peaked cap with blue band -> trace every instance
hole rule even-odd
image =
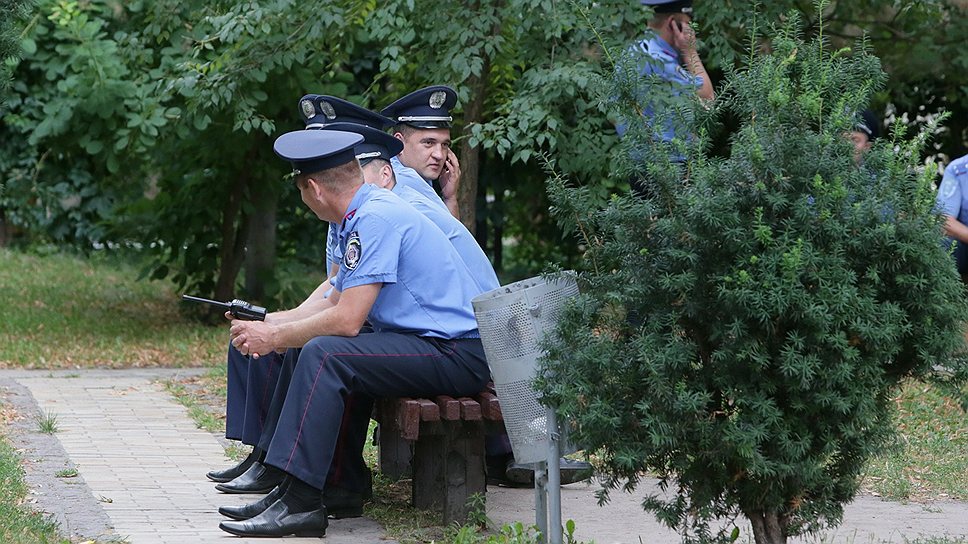
[[[384,116],[343,99],[327,95],[307,94],[300,99],[298,103],[299,112],[308,129],[321,128],[331,123],[342,122],[361,124],[380,130],[386,129],[394,124],[392,120]]]
[[[641,0],[641,4],[652,7],[655,13],[683,13],[691,15],[693,14],[692,0]]]
[[[363,164],[377,158],[389,161],[403,150],[404,145],[402,141],[382,131],[363,125],[351,123],[338,123],[330,123],[321,129],[325,131],[340,131],[358,134],[363,136],[363,141],[357,144],[354,149],[356,158]]]
[[[323,171],[355,160],[355,147],[363,140],[363,136],[353,133],[331,130],[300,130],[283,134],[275,140],[273,148],[276,154],[291,163],[294,175],[307,174]]]
[[[397,100],[384,108],[380,113],[390,118],[397,124],[405,124],[418,128],[450,128],[453,119],[449,110],[455,106],[457,101],[456,91],[448,86],[436,85],[417,90]]]

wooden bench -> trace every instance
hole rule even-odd
[[[379,400],[376,405],[375,416],[380,425],[379,440],[380,471],[391,478],[398,479],[410,476],[412,483],[412,502],[415,507],[442,511],[445,524],[454,521],[465,522],[469,513],[468,500],[473,494],[486,494],[484,435],[505,433],[501,409],[492,387],[473,397],[393,398]]]

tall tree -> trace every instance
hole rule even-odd
[[[651,141],[649,125],[636,111],[642,83],[620,70],[608,95],[616,97],[617,114],[631,121],[626,143],[654,189],[642,201],[620,196],[603,208],[588,204],[587,189],[568,187],[559,177],[551,187],[557,215],[587,246],[582,295],[563,315],[549,349],[539,386],[545,398],[576,424],[573,440],[600,454],[608,488],[634,488],[646,470],[657,474],[667,495],[647,497],[642,506],[683,535],[686,542],[728,542],[737,538],[732,526],[716,526],[742,515],[750,520],[756,544],[783,544],[789,537],[839,523],[867,462],[893,438],[891,395],[904,379],[950,379],[934,371],[943,366],[963,385],[968,374],[965,359],[951,356],[965,347],[963,334],[968,315],[966,292],[942,244],[941,219],[935,211],[932,174],[918,167],[927,134],[878,143],[859,166],[845,134],[854,126],[856,113],[886,81],[876,57],[862,43],[854,51],[833,49],[819,26],[816,39],[804,41],[799,16],[793,12],[782,29],[764,39],[771,53],[750,52],[747,66],[728,73],[715,109],[706,113],[698,103],[676,103],[673,115],[696,113],[694,135],[672,144],[685,146],[686,164],[672,163],[669,143]],[[739,122],[723,157],[711,157],[706,136],[711,125],[727,116]]]

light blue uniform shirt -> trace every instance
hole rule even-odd
[[[936,199],[936,207],[943,213],[964,224],[968,224],[968,154],[951,162],[946,168]],[[968,244],[957,243],[954,256],[960,272],[968,274]],[[948,245],[954,243],[954,239],[948,237]]]
[[[332,266],[338,264],[342,257],[338,245],[338,237],[339,225],[334,223],[328,223],[328,229],[326,247],[326,275],[328,276]]]
[[[363,184],[352,199],[338,233],[339,244],[343,257],[333,285],[341,292],[356,286],[379,283],[383,285],[368,315],[368,320],[376,332],[395,332],[450,339],[480,337],[470,300],[481,292],[471,273],[445,235],[430,221],[393,193],[368,184]]]
[[[703,78],[689,73],[682,65],[679,52],[663,39],[652,31],[650,36],[634,44],[630,48],[632,58],[637,59],[637,68],[640,75],[644,77],[650,77],[656,75],[663,80],[671,82],[669,92],[671,96],[680,96],[686,91],[698,90],[703,84]],[[672,118],[666,120],[660,134],[662,141],[671,141],[675,136],[675,126]],[[650,103],[648,97],[643,96],[639,98],[642,107],[643,116],[650,118],[654,116],[654,108]],[[617,133],[621,136],[627,131],[627,124],[621,122],[616,128]]]
[[[968,224],[968,154],[951,162],[945,169],[943,179],[937,195],[937,206],[943,213],[956,219],[961,223]]]
[[[397,184],[409,187],[423,196],[430,202],[438,205],[445,210],[447,210],[446,206],[439,195],[435,192],[432,186],[432,182],[425,179],[415,170],[402,164],[397,156],[390,159],[391,166],[394,172]]]
[[[397,183],[392,191],[409,204],[417,211],[428,218],[439,229],[443,232],[455,249],[475,280],[481,292],[492,290],[500,286],[498,279],[489,260],[473,236],[461,222],[451,215],[447,209],[439,207],[411,188]]]

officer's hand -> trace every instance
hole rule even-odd
[[[453,150],[448,149],[443,168],[439,177],[438,182],[441,188],[442,198],[445,202],[449,200],[457,197],[457,193],[461,171],[457,157]]]
[[[238,351],[244,355],[250,355],[254,358],[258,358],[260,355],[267,354],[276,348],[272,340],[273,334],[273,329],[272,325],[257,321],[253,321],[233,320],[230,330],[231,343]]]
[[[681,53],[685,53],[695,51],[696,47],[696,34],[694,28],[688,24],[682,24],[681,29],[679,24],[675,20],[670,20],[670,26],[672,33],[672,46]]]

